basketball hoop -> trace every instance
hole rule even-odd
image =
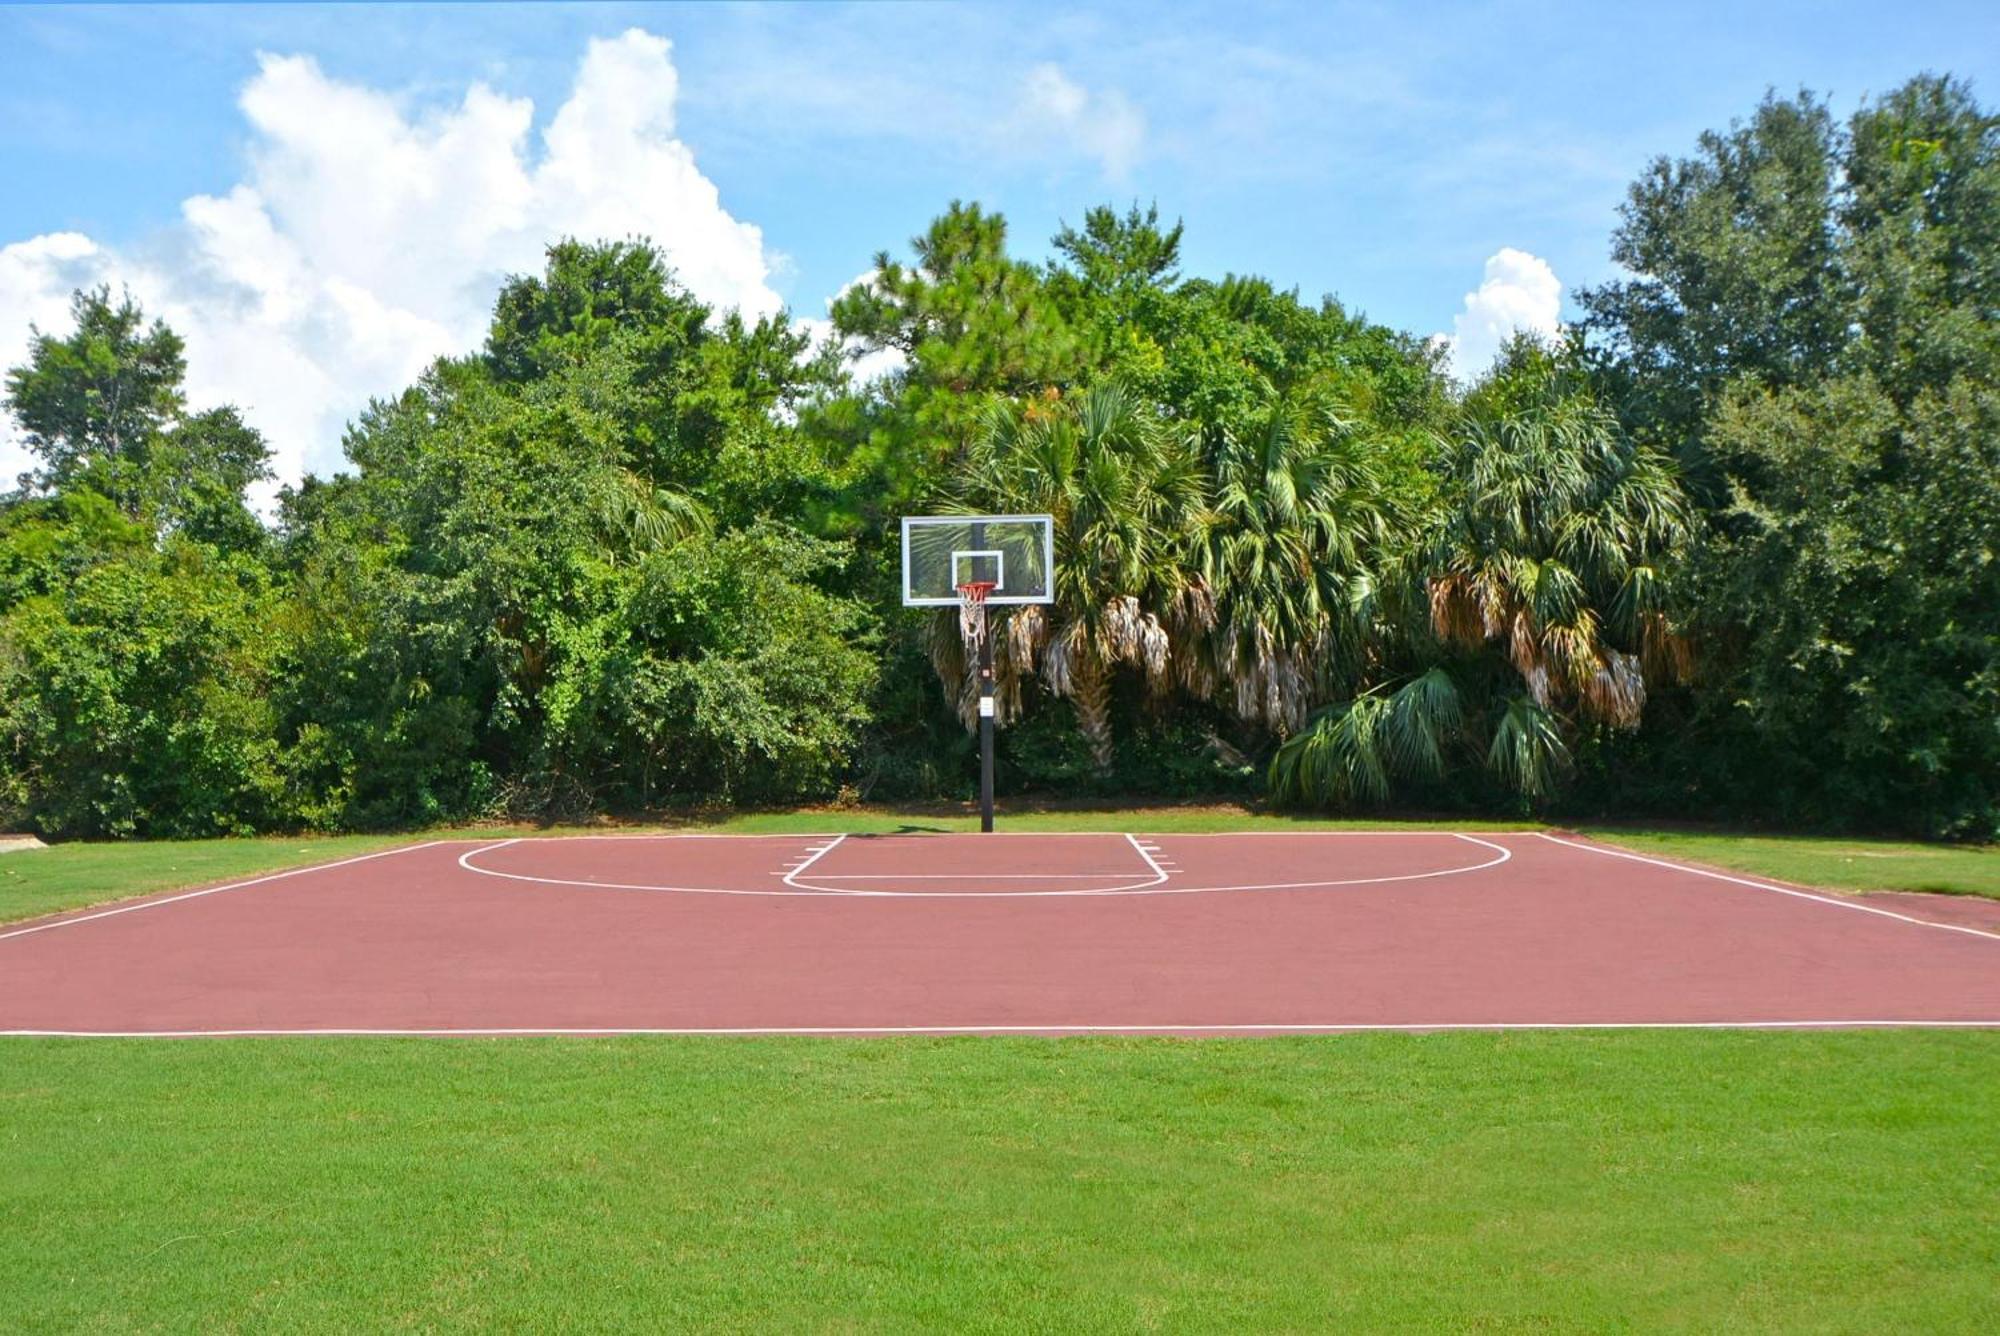
[[[988,597],[997,587],[997,581],[974,580],[960,583],[956,586],[961,602],[960,614],[962,636],[975,650],[983,643],[986,633],[985,605]]]
[[[976,686],[979,741],[981,831],[993,830],[994,735],[998,720],[994,652],[987,614],[990,606],[1044,605],[1054,602],[1055,556],[1054,521],[1050,515],[959,515],[903,516],[901,552],[902,602],[906,607],[937,608],[958,607],[968,680],[946,685],[951,699],[963,701],[965,688]]]

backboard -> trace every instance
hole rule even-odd
[[[974,581],[993,585],[984,602],[993,605],[1046,603],[1053,602],[1054,551],[1052,518],[1044,515],[908,516],[902,520],[902,602],[907,606],[960,606],[960,586]]]

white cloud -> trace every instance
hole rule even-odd
[[[1508,246],[1486,260],[1483,280],[1478,289],[1465,295],[1463,310],[1455,317],[1453,333],[1433,337],[1446,348],[1450,370],[1456,379],[1469,384],[1488,368],[1503,345],[1517,332],[1528,331],[1547,339],[1559,333],[1562,285],[1548,262],[1534,255]]]
[[[282,479],[340,467],[340,431],[370,397],[399,391],[435,357],[478,346],[497,287],[507,274],[540,270],[544,245],[567,234],[594,241],[643,234],[655,240],[688,288],[709,302],[762,316],[782,305],[769,283],[773,261],[758,228],[733,217],[674,130],[678,82],[669,41],[635,29],[588,45],[571,90],[531,148],[534,106],[475,83],[454,106],[417,108],[388,93],[332,79],[309,57],[266,55],[238,101],[252,134],[245,178],[226,194],[186,199],[179,224],[141,250],[118,254],[79,234],[58,232],[0,248],[0,366],[19,363],[32,321],[61,333],[70,290],[97,281],[125,287],[187,339],[190,401],[197,407],[233,401],[270,439]],[[25,453],[0,422],[0,487],[27,463]]]
[[[1113,182],[1124,182],[1141,154],[1146,130],[1144,115],[1116,90],[1092,93],[1069,77],[1057,64],[1043,63],[1030,70],[1023,83],[1019,109],[1020,126],[1029,137],[1057,146],[1071,146],[1097,161],[1104,175]]]

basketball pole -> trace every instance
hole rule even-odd
[[[982,599],[977,612],[979,623],[979,725],[981,768],[980,791],[981,833],[991,833],[994,827],[994,780],[995,712],[993,655],[987,620],[987,610]]]

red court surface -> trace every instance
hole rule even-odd
[[[325,1033],[1242,1033],[1479,1027],[2000,1025],[2000,905],[1899,897],[1876,904],[1686,867],[1564,837],[1530,834],[1302,832],[1218,835],[631,836],[436,842],[195,892],[162,896],[0,929],[0,1032],[18,1034],[203,1035]]]

